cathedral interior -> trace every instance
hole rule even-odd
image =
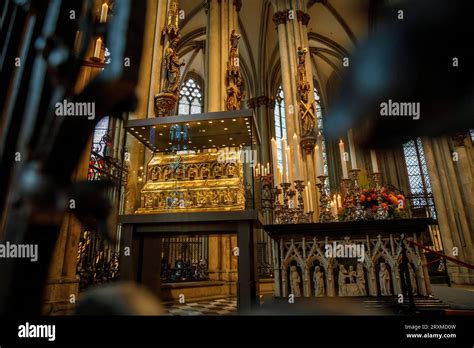
[[[431,1],[363,0],[166,0],[20,1],[4,0],[0,6],[0,74],[1,186],[0,313],[29,313],[53,316],[101,313],[133,315],[230,315],[254,313],[321,314],[400,313],[422,311],[474,311],[473,74],[466,62],[473,54],[452,48],[473,32],[460,33],[465,22],[452,20],[453,28],[439,23],[466,10],[461,4],[425,15]],[[441,36],[442,48],[426,37],[428,32]],[[430,60],[425,60],[426,51],[443,51]],[[108,303],[106,299],[125,298],[128,304]],[[38,262],[26,258],[38,246]]]

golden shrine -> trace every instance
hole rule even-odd
[[[149,162],[147,168],[146,182],[141,191],[141,206],[136,213],[192,212],[199,211],[220,211],[241,210],[245,209],[245,194],[242,165],[237,158],[223,161],[223,150],[209,152],[179,154],[177,155],[155,154]]]

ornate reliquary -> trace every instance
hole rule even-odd
[[[192,212],[207,211],[245,210],[245,194],[242,164],[237,161],[218,161],[225,156],[219,156],[219,152],[207,152],[205,153],[196,153],[172,155],[155,154],[149,162],[147,167],[146,182],[141,191],[141,206],[136,213]]]

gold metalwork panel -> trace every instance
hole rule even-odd
[[[201,211],[217,211],[240,210],[245,209],[245,195],[242,165],[238,162],[238,158],[232,159],[224,158],[223,152],[211,152],[207,153],[174,155],[156,154],[148,164],[146,182],[141,191],[141,206],[136,213],[188,212]]]

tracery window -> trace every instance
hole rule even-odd
[[[197,81],[197,79],[191,77],[186,80],[182,85],[180,92],[180,96],[178,110],[178,114],[183,115],[198,114],[203,112],[203,100],[202,87]]]
[[[286,123],[285,108],[284,93],[281,85],[276,95],[275,102],[274,116],[275,128],[275,138],[277,145],[278,166],[282,166],[282,156],[283,156],[281,144],[281,140],[286,137]]]
[[[423,149],[421,138],[417,138],[404,144],[403,148],[406,166],[408,174],[408,178],[410,190],[410,195],[412,199],[413,208],[422,208],[424,207],[428,208],[430,213],[433,218],[436,218],[436,212],[432,192],[431,185]]]

